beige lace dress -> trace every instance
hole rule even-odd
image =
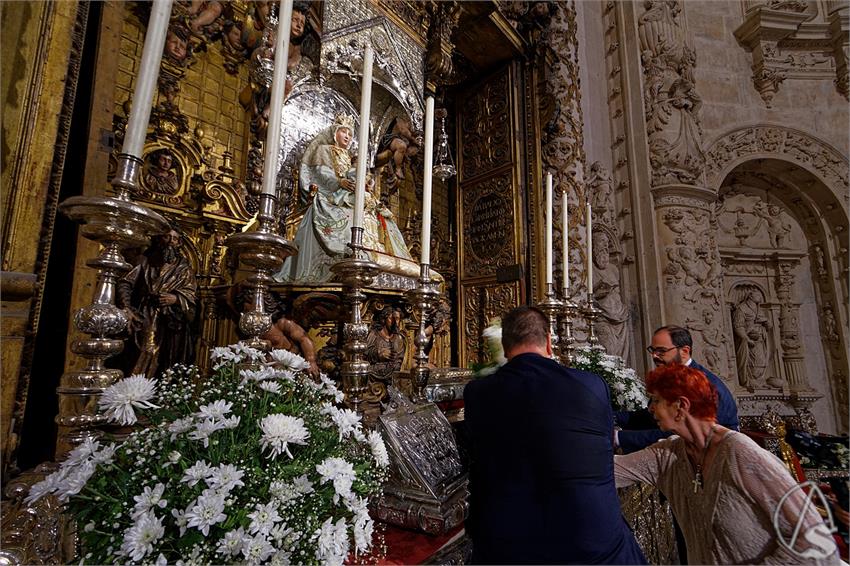
[[[694,470],[686,454],[684,441],[678,435],[662,440],[640,451],[622,456],[615,456],[615,478],[618,489],[640,481],[655,486],[667,497],[686,540],[688,563],[694,564],[840,564],[837,551],[828,529],[814,507],[780,460],[743,434],[729,430],[718,442],[714,459],[706,471],[703,487],[694,494]]]

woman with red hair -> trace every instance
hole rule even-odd
[[[840,564],[830,531],[819,516],[809,496],[795,481],[780,460],[760,447],[745,435],[716,424],[716,390],[702,372],[683,365],[676,364],[658,367],[647,376],[646,387],[651,399],[650,410],[662,430],[671,431],[674,435],[637,452],[615,458],[615,477],[618,488],[641,482],[655,486],[667,497],[686,540],[688,564],[781,563]]]

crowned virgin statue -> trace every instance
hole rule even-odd
[[[337,115],[333,124],[314,138],[307,146],[301,163],[299,179],[301,188],[312,194],[312,201],[297,230],[295,240],[299,250],[298,254],[287,259],[276,279],[283,282],[320,283],[329,281],[333,274],[329,268],[346,254],[351,237],[351,224],[353,213],[355,181],[355,170],[349,149],[354,133],[354,120],[350,115]],[[368,175],[365,199],[363,244],[371,258],[385,271],[415,278],[419,273],[419,266],[412,258],[390,210],[383,205],[375,193],[375,182]]]

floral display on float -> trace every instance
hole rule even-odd
[[[648,403],[648,398],[643,381],[639,377],[634,369],[627,367],[624,360],[619,356],[608,354],[600,349],[580,348],[575,351],[574,368],[594,373],[603,378],[607,383],[610,393],[613,411],[631,411],[645,408]]]
[[[126,563],[187,564],[204,563],[341,564],[348,558],[356,563],[372,546],[373,522],[367,510],[371,498],[379,494],[387,476],[388,452],[379,432],[364,430],[356,412],[335,406],[344,399],[341,391],[324,375],[317,383],[306,374],[307,361],[284,350],[271,351],[268,359],[260,352],[239,344],[213,349],[214,375],[202,380],[196,366],[175,365],[155,381],[135,374],[105,389],[99,401],[100,409],[118,425],[146,424],[119,442],[88,439],[74,449],[58,470],[33,487],[27,501],[32,502],[50,492],[64,502],[77,525],[83,564]]]

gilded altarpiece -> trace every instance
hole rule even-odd
[[[481,333],[490,320],[522,302],[524,297],[524,284],[521,277],[524,262],[520,259],[524,221],[521,211],[522,196],[519,183],[521,167],[516,136],[518,115],[517,69],[509,66],[495,73],[458,98],[459,154],[458,226],[459,274],[459,366],[464,367],[471,363],[484,361],[481,346]]]

